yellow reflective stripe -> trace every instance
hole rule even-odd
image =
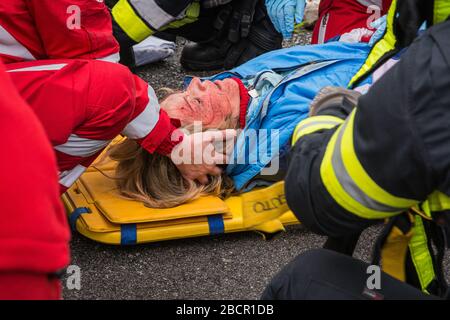
[[[396,42],[396,38],[394,32],[394,21],[396,14],[397,0],[393,0],[387,15],[387,21],[386,32],[382,39],[381,39],[375,44],[370,53],[364,64],[360,69],[353,77],[350,81],[349,88],[351,88],[355,82],[371,70],[378,60],[382,57],[388,52],[394,49]]]
[[[413,229],[413,235],[410,241],[409,246],[411,257],[413,262],[423,291],[427,293],[426,289],[433,280],[435,276],[431,254],[430,254],[427,243],[427,238],[424,227],[422,219],[420,216],[416,215],[415,218],[415,223]]]
[[[180,20],[176,20],[170,23],[168,27],[171,28],[179,28],[187,24],[195,22],[198,18],[200,13],[200,4],[197,0],[189,5],[185,13],[185,17],[184,18]]]
[[[337,125],[341,124],[345,121],[337,117],[331,116],[313,116],[315,117],[308,118],[301,121],[296,127],[293,134],[292,141],[293,146],[298,140],[300,138],[304,136],[323,129],[329,129],[333,128]]]
[[[333,128],[340,123],[318,123],[316,124],[312,124],[306,128],[305,128],[302,130],[297,131],[294,137],[293,138],[293,143],[294,145],[296,141],[303,136],[323,129],[329,129]]]
[[[154,31],[148,27],[136,13],[132,7],[127,0],[119,0],[117,4],[113,7],[112,12],[113,17],[116,22],[121,28],[130,38],[136,42],[140,42],[142,41],[154,33]]]
[[[431,217],[431,212],[438,212],[450,210],[450,197],[439,191],[435,191],[430,195],[429,195],[427,199],[422,205],[422,207],[427,215]]]
[[[341,126],[331,138],[324,155],[320,170],[322,182],[334,200],[342,207],[348,211],[360,217],[373,219],[386,217],[386,213],[373,210],[362,205],[346,192],[337,179],[335,171],[333,170],[332,157],[338,135],[343,127]]]
[[[450,210],[450,198],[446,195],[443,193],[439,191],[435,191],[428,197],[427,201],[429,202],[431,211],[436,212]]]
[[[358,216],[368,219],[381,219],[395,215],[417,203],[417,201],[394,196],[384,190],[375,183],[366,172],[359,161],[354,150],[353,139],[353,124],[356,110],[355,108],[345,122],[333,135],[327,147],[320,169],[322,181],[330,194],[338,204],[348,211]]]
[[[444,21],[449,17],[450,13],[450,1],[446,0],[434,0],[434,9],[433,24],[436,24]]]
[[[347,169],[352,179],[357,182],[357,183],[362,190],[373,199],[388,206],[390,206],[402,209],[408,208],[417,203],[418,201],[412,199],[408,199],[392,195],[383,189],[374,182],[367,173],[359,161],[356,154],[354,147],[353,133],[354,129],[354,121],[356,113],[356,109],[350,114],[348,129],[343,133],[342,148],[342,156]]]

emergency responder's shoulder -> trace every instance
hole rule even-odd
[[[448,126],[450,115],[448,108],[450,104],[450,94],[448,90],[450,83],[449,61],[450,39],[448,35],[450,28],[450,21],[429,29],[412,44],[402,56],[399,62],[371,87],[368,93],[360,98],[353,131],[354,147],[359,161],[371,177],[385,190],[397,196],[412,199],[422,199],[435,189],[441,187],[443,191],[450,190],[450,184],[442,180],[446,177],[450,157],[448,145],[445,141],[450,141],[450,133]],[[379,167],[382,163],[400,165]],[[386,152],[376,152],[382,149]]]
[[[415,84],[412,100],[419,102],[413,105],[414,109],[410,111],[414,117],[418,131],[423,141],[427,155],[427,161],[431,166],[437,183],[436,187],[445,193],[450,195],[450,178],[448,174],[448,169],[450,166],[450,150],[449,146],[450,136],[450,130],[448,130],[450,121],[450,92],[448,88],[450,88],[450,20],[432,27],[427,33],[428,43],[423,44],[424,50],[428,47],[429,54],[427,63],[423,65],[421,69],[417,71]]]

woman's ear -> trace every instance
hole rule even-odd
[[[158,98],[161,104],[162,100],[163,101],[170,95],[177,92],[177,91],[171,88],[166,87],[162,87],[164,88],[161,88],[156,91]]]
[[[177,92],[169,95],[162,100],[160,102],[160,107],[168,114],[170,118],[179,119],[181,119],[181,111],[185,103],[184,96],[185,95],[181,92]]]

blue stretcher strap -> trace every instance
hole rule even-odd
[[[90,213],[90,212],[89,208],[85,207],[78,207],[72,212],[69,218],[69,223],[72,230],[72,231],[76,231],[76,223],[81,214]]]
[[[122,224],[121,227],[121,245],[127,245],[136,244],[137,242],[137,231],[136,224]]]
[[[208,216],[209,231],[211,235],[221,234],[224,233],[225,227],[224,229],[224,224],[223,217],[220,213],[219,215],[212,215]]]

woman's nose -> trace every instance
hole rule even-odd
[[[203,84],[202,81],[198,78],[193,78],[192,80],[192,84],[194,88],[202,89],[203,88]]]

